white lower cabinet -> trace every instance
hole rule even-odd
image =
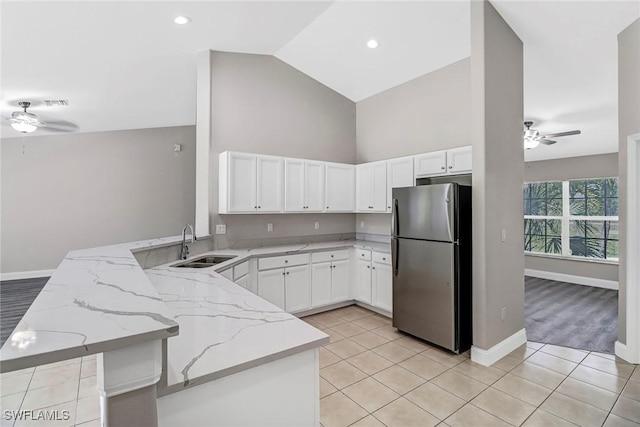
[[[334,261],[332,266],[331,297],[333,303],[344,301],[349,299],[349,260],[342,260],[340,261]]]
[[[371,286],[372,284],[371,263],[369,260],[357,259],[357,278],[356,299],[367,304],[371,304]]]
[[[323,262],[321,263],[314,263],[311,268],[312,284],[312,306],[313,308],[330,304],[332,299],[332,274],[333,266],[331,262]]]
[[[309,278],[309,265],[302,265],[304,266],[291,267],[285,269],[285,310],[290,313],[309,309],[311,301],[311,290]]]
[[[372,293],[372,305],[386,311],[391,312],[392,310],[392,270],[390,265],[382,264],[373,262],[372,265],[372,287],[371,285]]]
[[[361,249],[356,249],[357,274],[356,275],[356,300],[369,304],[386,312],[392,312],[392,277],[391,260],[389,254],[382,253]]]
[[[283,268],[279,269],[262,271],[258,271],[258,295],[268,301],[284,310],[285,308],[285,272]]]
[[[258,271],[258,280],[257,287],[259,296],[288,312],[292,313],[309,309],[311,305],[311,290],[309,274],[309,265],[306,264],[297,266]]]
[[[314,263],[311,270],[312,284],[312,292],[311,305],[313,308],[344,301],[349,299],[349,260],[340,260],[338,261]]]

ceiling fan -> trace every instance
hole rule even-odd
[[[49,120],[45,122],[40,120],[36,115],[26,111],[31,106],[31,102],[27,101],[21,101],[17,103],[24,111],[16,111],[11,114],[11,118],[8,119],[13,129],[22,133],[30,133],[40,128],[52,131],[63,132],[70,132],[78,128],[76,125],[67,121],[57,120]]]
[[[529,149],[535,148],[541,143],[547,145],[551,145],[556,143],[557,141],[549,139],[552,138],[581,134],[581,130],[576,130],[557,133],[547,134],[542,134],[536,130],[529,128],[533,125],[533,121],[525,121],[524,124],[525,127],[524,132],[524,148],[528,150]]]

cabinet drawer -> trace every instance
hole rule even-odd
[[[247,261],[233,267],[233,272],[234,280],[236,280],[241,277],[246,275],[249,271],[249,262]]]
[[[372,254],[373,262],[390,265],[391,263],[391,255],[386,253],[374,252]]]
[[[371,252],[370,250],[356,249],[356,258],[360,260],[365,260],[370,261],[371,259]]]
[[[348,259],[349,255],[348,250],[339,250],[337,251],[328,251],[312,253],[311,258],[313,263],[326,262]]]
[[[309,262],[309,254],[294,254],[296,255],[280,256],[276,257],[262,258],[258,260],[258,269],[261,270],[294,266],[308,264]]]

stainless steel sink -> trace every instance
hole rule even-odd
[[[183,268],[204,268],[214,266],[234,258],[237,256],[218,256],[210,255],[197,258],[184,262],[177,264],[172,265],[172,267]]]

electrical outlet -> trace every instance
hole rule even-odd
[[[182,150],[182,145],[180,144],[174,144],[174,152],[181,152]]]
[[[506,307],[503,307],[501,310],[501,320],[504,321],[506,317]]]
[[[273,225],[272,223],[268,223],[267,226],[267,231],[269,232],[273,232]]]
[[[216,230],[216,234],[226,234],[226,224],[217,224],[216,227],[215,232]]]
[[[314,224],[314,228],[315,230],[319,230],[320,225],[319,221],[315,221]]]
[[[502,229],[501,232],[501,240],[502,242],[506,242],[507,236],[506,229]]]
[[[365,221],[361,220],[363,221],[360,221],[360,228],[364,228],[365,226]]]

